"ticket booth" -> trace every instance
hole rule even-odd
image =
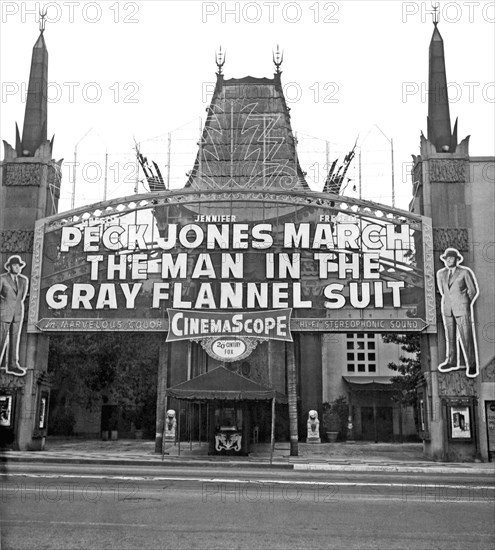
[[[246,408],[244,402],[232,401],[216,401],[210,404],[211,424],[213,427],[213,434],[209,434],[210,448],[210,454],[247,454],[249,451],[249,412]]]
[[[251,410],[256,401],[272,400],[272,444],[274,439],[275,407],[275,402],[284,403],[288,402],[286,396],[223,367],[218,367],[213,370],[167,389],[167,396],[175,399],[201,403],[206,403],[208,423],[207,433],[208,443],[208,455],[248,455],[252,444],[252,431]]]

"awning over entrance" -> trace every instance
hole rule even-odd
[[[350,387],[350,389],[357,391],[376,391],[390,391],[392,383],[391,378],[386,376],[363,377],[357,376],[343,376],[343,378],[347,383]]]
[[[223,367],[219,367],[215,369],[192,379],[167,389],[167,395],[174,398],[198,401],[217,400],[270,400],[274,398],[280,403],[287,403],[287,396],[274,390],[233,372]]]

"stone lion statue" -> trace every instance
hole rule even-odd
[[[318,417],[318,412],[315,410],[310,410],[308,414],[307,427],[307,438],[319,438],[319,425],[320,423]]]
[[[165,421],[165,439],[171,439],[175,440],[176,432],[177,421],[176,416],[176,411],[172,409],[167,410]]]

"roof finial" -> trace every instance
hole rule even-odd
[[[222,69],[225,63],[226,55],[226,53],[222,51],[221,45],[219,48],[219,52],[216,53],[216,59],[215,59],[218,70],[217,75],[222,75]]]
[[[281,74],[281,72],[280,68],[283,62],[283,50],[281,53],[280,51],[278,43],[276,52],[273,52],[273,61],[275,65],[276,69],[276,74]]]
[[[41,11],[40,9],[39,16],[40,16],[39,23],[39,29],[41,33],[43,33],[45,29],[47,12],[47,8],[45,8]]]
[[[432,7],[433,11],[432,16],[433,22],[435,26],[436,27],[439,22],[439,3],[435,3],[437,4],[432,4]]]

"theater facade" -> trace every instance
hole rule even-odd
[[[22,138],[18,135],[15,149],[6,144],[2,172],[2,258],[7,266],[18,256],[31,289],[22,314],[18,350],[4,346],[1,385],[9,420],[3,426],[15,448],[42,448],[48,425],[49,383],[45,376],[48,336],[71,332],[153,332],[163,337],[157,364],[156,451],[162,450],[168,409],[176,410],[179,429],[194,422],[210,443],[210,452],[249,452],[255,428],[274,439],[275,415],[279,420],[278,437],[290,439],[292,455],[297,454],[297,441],[305,440],[308,411],[322,412],[322,404],[345,393],[350,403],[348,421],[357,436],[379,441],[413,429],[390,404],[384,358],[390,355],[379,335],[386,333],[417,333],[423,337],[424,381],[420,388],[421,432],[427,452],[437,439],[433,401],[438,398],[431,380],[438,366],[428,350],[442,345],[440,331],[443,315],[437,296],[434,211],[415,206],[409,212],[340,195],[340,176],[330,173],[323,193],[310,190],[299,163],[289,112],[282,92],[280,58],[276,58],[273,78],[224,79],[222,58],[218,60],[217,81],[193,167],[182,190],[167,190],[154,180],[154,192],[103,202],[59,214],[53,211],[60,185],[58,166],[51,158],[53,141],[46,140],[46,99],[32,96]],[[463,396],[443,403],[441,413],[469,423],[471,437],[461,442],[466,458],[480,453],[481,417],[470,395],[467,420]],[[46,84],[47,54],[42,31],[34,50],[30,86]],[[460,365],[437,376],[461,376]],[[14,211],[20,204],[30,205],[20,218]],[[478,370],[468,383],[479,385]],[[479,293],[484,282],[478,269]],[[15,278],[6,266],[8,283]]]

